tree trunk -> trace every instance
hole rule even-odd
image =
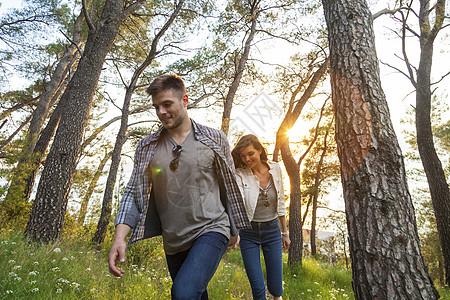
[[[112,152],[108,152],[110,153],[106,153],[102,160],[100,162],[92,180],[91,181],[84,197],[83,198],[77,218],[77,222],[81,225],[85,224],[84,223],[87,212],[87,208],[89,203],[89,201],[94,191],[98,181],[101,175],[106,164],[110,158],[112,154]]]
[[[36,176],[39,170],[41,164],[44,158],[45,151],[46,151],[50,142],[53,137],[60,120],[62,113],[64,109],[65,101],[59,101],[57,105],[45,127],[41,132],[38,140],[34,148],[33,153],[34,157],[33,164],[30,164],[27,178],[25,179],[24,196],[24,201],[28,203],[32,192],[35,181]],[[67,77],[65,85],[61,86],[57,94],[55,94],[55,98],[52,102],[60,98],[60,94],[64,91],[66,86],[70,81],[70,77]]]
[[[288,139],[281,148],[282,159],[288,174],[290,182],[290,194],[289,217],[289,228],[291,243],[288,252],[288,261],[289,265],[302,264],[303,238],[302,231],[301,202],[300,177],[300,168],[290,152]]]
[[[69,191],[84,130],[86,125],[90,107],[104,61],[118,31],[120,23],[124,17],[124,0],[107,0],[104,5],[103,11],[95,26],[90,28],[84,52],[79,62],[78,68],[63,95],[61,101],[67,99],[66,107],[63,113],[39,183],[36,198],[33,204],[32,211],[25,232],[26,237],[31,241],[46,243],[54,241],[60,236],[63,227]]]
[[[441,27],[438,20],[435,25],[434,30],[430,30],[429,18],[430,10],[430,5],[429,1],[420,0],[421,5],[419,17],[421,28],[420,43],[421,47],[419,67],[417,71],[416,100],[416,124],[417,144],[422,163],[427,179],[431,195],[432,202],[444,260],[446,283],[450,283],[450,191],[441,162],[438,156],[434,145],[431,118],[431,100],[432,96],[430,75],[431,73],[433,54],[433,45],[436,34]],[[442,18],[445,14],[445,1],[437,1],[441,8],[441,13],[436,12]]]
[[[276,146],[273,155],[273,160],[278,162],[278,153],[280,148],[284,164],[290,180],[290,195],[289,218],[289,228],[291,240],[291,244],[289,248],[288,261],[289,265],[302,264],[303,238],[302,228],[304,220],[301,213],[301,193],[300,166],[304,158],[311,149],[316,140],[318,127],[322,117],[323,107],[316,129],[316,133],[314,138],[307,150],[303,153],[298,162],[296,162],[289,147],[289,140],[287,132],[293,126],[300,115],[304,106],[309,99],[320,80],[325,73],[328,67],[328,58],[325,61],[314,74],[307,88],[293,108],[292,106],[297,95],[300,90],[300,85],[293,94],[290,101],[291,105],[276,134]]]
[[[31,119],[25,139],[25,145],[20,155],[16,166],[11,177],[11,181],[4,202],[9,207],[17,206],[19,209],[26,206],[27,200],[26,181],[33,170],[33,166],[38,166],[40,162],[38,157],[34,153],[34,149],[43,125],[47,117],[49,110],[51,101],[63,83],[65,78],[74,62],[74,58],[79,47],[82,43],[81,28],[81,24],[84,19],[81,13],[76,20],[74,26],[73,41],[66,49],[58,63],[51,77],[50,82],[46,85],[45,89],[40,97]],[[22,214],[19,210],[17,213]]]
[[[327,144],[327,140],[330,129],[329,125],[324,137],[323,147],[321,155],[319,161],[317,165],[314,183],[314,190],[312,212],[311,232],[310,236],[311,244],[311,256],[315,256],[317,252],[316,245],[316,226],[317,210],[318,204],[319,188],[320,186],[323,162],[328,149]]]
[[[356,299],[437,299],[439,295],[432,282],[420,251],[420,246],[413,206],[407,185],[404,163],[400,148],[391,123],[387,103],[381,85],[373,31],[371,14],[364,0],[323,0],[330,50],[331,81],[333,102],[336,121],[336,138],[340,163],[349,237],[353,279],[353,288]]]
[[[152,42],[151,48],[145,60],[134,73],[132,77],[131,82],[126,91],[122,112],[121,124],[113,152],[111,165],[106,184],[102,205],[101,213],[97,227],[97,230],[94,235],[92,242],[95,246],[101,244],[104,240],[106,234],[107,226],[109,225],[111,216],[113,192],[117,176],[122,148],[127,138],[126,136],[126,132],[128,125],[129,106],[131,102],[131,98],[136,88],[137,83],[140,76],[149,65],[151,64],[158,53],[157,49],[158,43],[161,38],[172,24],[183,6],[184,0],[178,1],[178,3],[173,13],[162,28],[155,37]]]
[[[236,70],[235,75],[232,82],[226,97],[224,105],[224,110],[223,112],[221,130],[228,136],[231,112],[235,95],[239,86],[245,67],[247,61],[249,56],[251,44],[252,41],[256,32],[257,15],[255,13],[256,7],[253,7],[250,13],[252,19],[250,32],[245,43],[244,50],[239,60],[238,66]]]
[[[59,101],[50,117],[50,118],[43,130],[41,132],[38,141],[37,141],[33,151],[34,161],[33,159],[33,164],[30,164],[27,178],[25,180],[25,185],[23,194],[24,200],[27,204],[29,202],[35,182],[35,180],[41,164],[44,159],[44,154],[47,149],[50,142],[53,137],[60,120],[64,107],[65,101]],[[61,85],[58,91],[54,96],[52,100],[51,107],[55,104],[60,97],[63,92],[70,81],[72,76],[67,76],[63,85]]]
[[[311,256],[315,257],[317,253],[316,240],[316,228],[317,208],[317,199],[316,194],[318,194],[318,188],[317,191],[313,197],[312,215],[311,228],[310,234],[311,252]]]

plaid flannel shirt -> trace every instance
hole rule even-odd
[[[128,244],[156,236],[162,233],[160,221],[155,202],[152,186],[150,170],[150,165],[162,131],[165,127],[161,127],[158,131],[142,139],[139,143],[136,149],[134,161],[134,165],[131,177],[125,189],[115,221],[116,224],[126,224],[133,228],[133,231]],[[215,161],[220,190],[221,200],[228,214],[230,221],[232,236],[237,234],[237,228],[251,228],[247,215],[241,193],[237,184],[233,160],[230,153],[229,144],[225,135],[222,131],[198,124],[192,120],[195,138],[215,152]]]

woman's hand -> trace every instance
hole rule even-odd
[[[290,244],[291,242],[289,236],[290,235],[282,235],[282,248],[285,249],[289,249]]]
[[[233,249],[238,247],[240,239],[239,235],[235,235],[237,236],[230,236],[230,239],[228,245],[227,250],[229,249]]]

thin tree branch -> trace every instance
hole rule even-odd
[[[133,13],[143,5],[146,1],[147,0],[138,0],[126,8],[122,13],[120,17],[121,19],[125,19],[126,18],[131,14]]]
[[[8,139],[3,142],[1,146],[0,144],[0,150],[4,150],[2,149],[7,146],[13,139],[23,128],[25,125],[29,123],[32,117],[32,114],[30,114],[25,121],[23,121],[21,125],[14,131],[14,133],[10,135]]]
[[[372,16],[373,20],[374,20],[379,17],[383,15],[390,14],[388,15],[393,15],[397,13],[399,11],[406,8],[407,7],[401,7],[394,9],[390,9],[386,8],[381,10],[378,12],[373,14]]]
[[[84,16],[85,16],[86,22],[89,28],[89,30],[95,30],[95,26],[87,10],[87,7],[86,0],[82,0],[82,8]]]

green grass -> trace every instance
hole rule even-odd
[[[151,239],[132,246],[127,253],[127,261],[122,267],[127,271],[122,279],[115,278],[108,273],[107,258],[110,244],[106,243],[101,249],[95,250],[89,246],[88,242],[75,239],[61,241],[52,245],[39,246],[27,244],[22,238],[21,234],[7,233],[3,231],[0,235],[0,293],[0,299],[170,299],[171,280],[167,268],[160,238]],[[354,299],[351,287],[351,272],[344,269],[323,264],[311,259],[304,259],[302,267],[287,267],[287,255],[284,254],[284,299]],[[209,299],[251,299],[251,289],[242,262],[239,250],[231,250],[226,253],[208,287]],[[443,299],[450,299],[448,289],[439,288]]]

